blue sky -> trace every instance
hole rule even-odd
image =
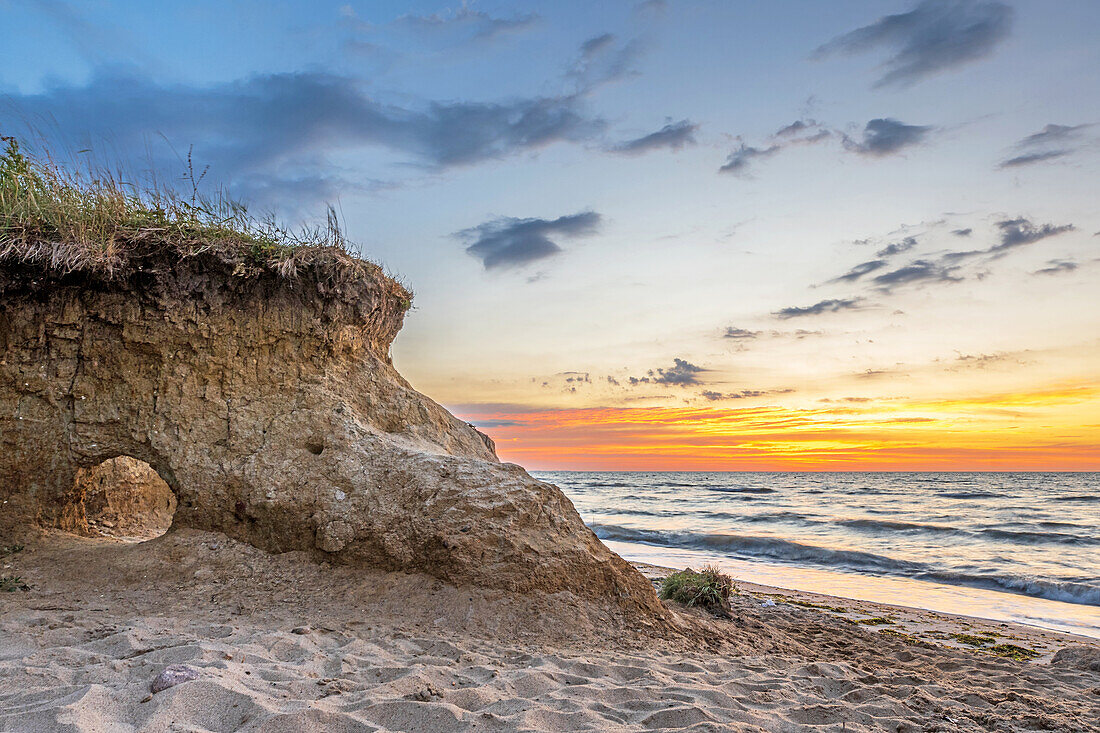
[[[416,306],[394,348],[396,365],[420,388],[475,420],[491,406],[533,409],[646,406],[781,404],[795,410],[836,398],[918,399],[1096,383],[1100,369],[1100,174],[1100,3],[1009,0],[937,0],[889,2],[325,3],[0,1],[0,131],[45,141],[60,157],[91,147],[98,158],[174,181],[190,146],[210,186],[222,186],[293,221],[323,215],[326,201],[337,205],[352,239],[417,292]]]

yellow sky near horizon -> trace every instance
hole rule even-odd
[[[1096,384],[1066,384],[1033,391],[933,400],[869,400],[865,402],[820,402],[815,406],[768,404],[744,407],[632,407],[553,409],[524,412],[501,410],[466,415],[494,438],[501,458],[534,469],[646,470],[1097,470],[1100,466],[1100,387]]]

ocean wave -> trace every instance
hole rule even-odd
[[[1072,578],[1042,578],[1024,575],[997,573],[978,573],[931,566],[925,563],[903,560],[865,552],[827,548],[777,538],[743,535],[637,529],[615,525],[590,524],[590,528],[602,539],[705,551],[727,555],[769,559],[792,564],[811,565],[838,570],[897,576],[946,584],[995,590],[1077,604],[1100,606],[1100,586]]]
[[[881,520],[861,518],[840,520],[835,523],[845,526],[860,529],[875,531],[881,530],[902,531],[914,531],[953,534],[963,531],[955,527],[890,520]]]
[[[767,494],[776,493],[775,489],[763,487],[722,487],[706,486],[705,490],[724,493],[762,494]]]
[[[971,491],[969,492],[963,491],[961,492],[950,492],[937,494],[937,496],[946,498],[961,499],[1001,498],[1004,498],[1008,496],[1002,493],[979,491]]]
[[[1081,502],[1100,501],[1100,496],[1096,495],[1070,495],[1068,496],[1060,496],[1050,497],[1053,501],[1076,502]]]
[[[1100,606],[1100,586],[1074,579],[1040,578],[1029,576],[972,573],[949,571],[933,571],[916,577],[920,579],[930,580],[947,584],[990,589],[1070,603],[1085,605]]]
[[[1100,544],[1100,539],[1084,536],[1054,532],[1038,532],[1007,530],[991,528],[978,531],[981,535],[992,538],[1028,544],[1043,544],[1047,543],[1079,545],[1089,545]]]
[[[741,514],[719,513],[709,514],[708,517],[737,519],[741,521],[751,523],[795,521],[801,523],[816,523],[816,521],[809,518],[804,515],[797,512],[785,511],[780,512],[770,512],[758,514]]]
[[[1089,545],[1100,544],[1100,539],[1090,536],[1057,532],[1013,530],[994,528],[971,530],[949,526],[900,521],[859,518],[838,520],[836,524],[855,529],[869,531],[873,533],[892,532],[912,532],[982,537],[1022,544],[1048,544]]]
[[[691,549],[715,550],[730,554],[772,558],[785,561],[878,572],[907,570],[918,572],[924,569],[920,564],[860,551],[833,549],[771,537],[715,533],[700,534],[682,531],[667,531],[629,528],[616,525],[591,524],[590,528],[602,539],[650,544]]]

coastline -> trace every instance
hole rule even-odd
[[[1075,644],[1100,647],[1100,640],[1086,636],[1047,629],[1022,623],[935,611],[930,609],[860,600],[846,597],[759,584],[734,578],[738,593],[737,604],[757,603],[764,614],[771,608],[785,608],[820,614],[900,640],[1041,664],[1049,662],[1060,649]],[[635,561],[629,561],[658,588],[662,579],[679,569]],[[1023,651],[1017,652],[1001,645],[1013,645]]]

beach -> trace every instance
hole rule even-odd
[[[585,602],[567,593],[530,599],[500,591],[450,586],[424,576],[317,563],[298,553],[269,554],[216,533],[179,530],[140,545],[55,533],[3,559],[4,575],[19,575],[28,588],[0,595],[0,730],[11,731],[267,731],[664,730],[827,731],[1097,730],[1100,717],[1100,646],[1097,641],[1023,626],[929,612],[895,607],[739,583],[730,621],[678,606],[674,633],[626,625],[612,614],[577,612]],[[198,677],[153,695],[149,685],[167,666],[186,664]],[[1029,662],[1001,656],[1007,644],[1036,652]],[[668,569],[640,565],[645,576],[658,580]]]

